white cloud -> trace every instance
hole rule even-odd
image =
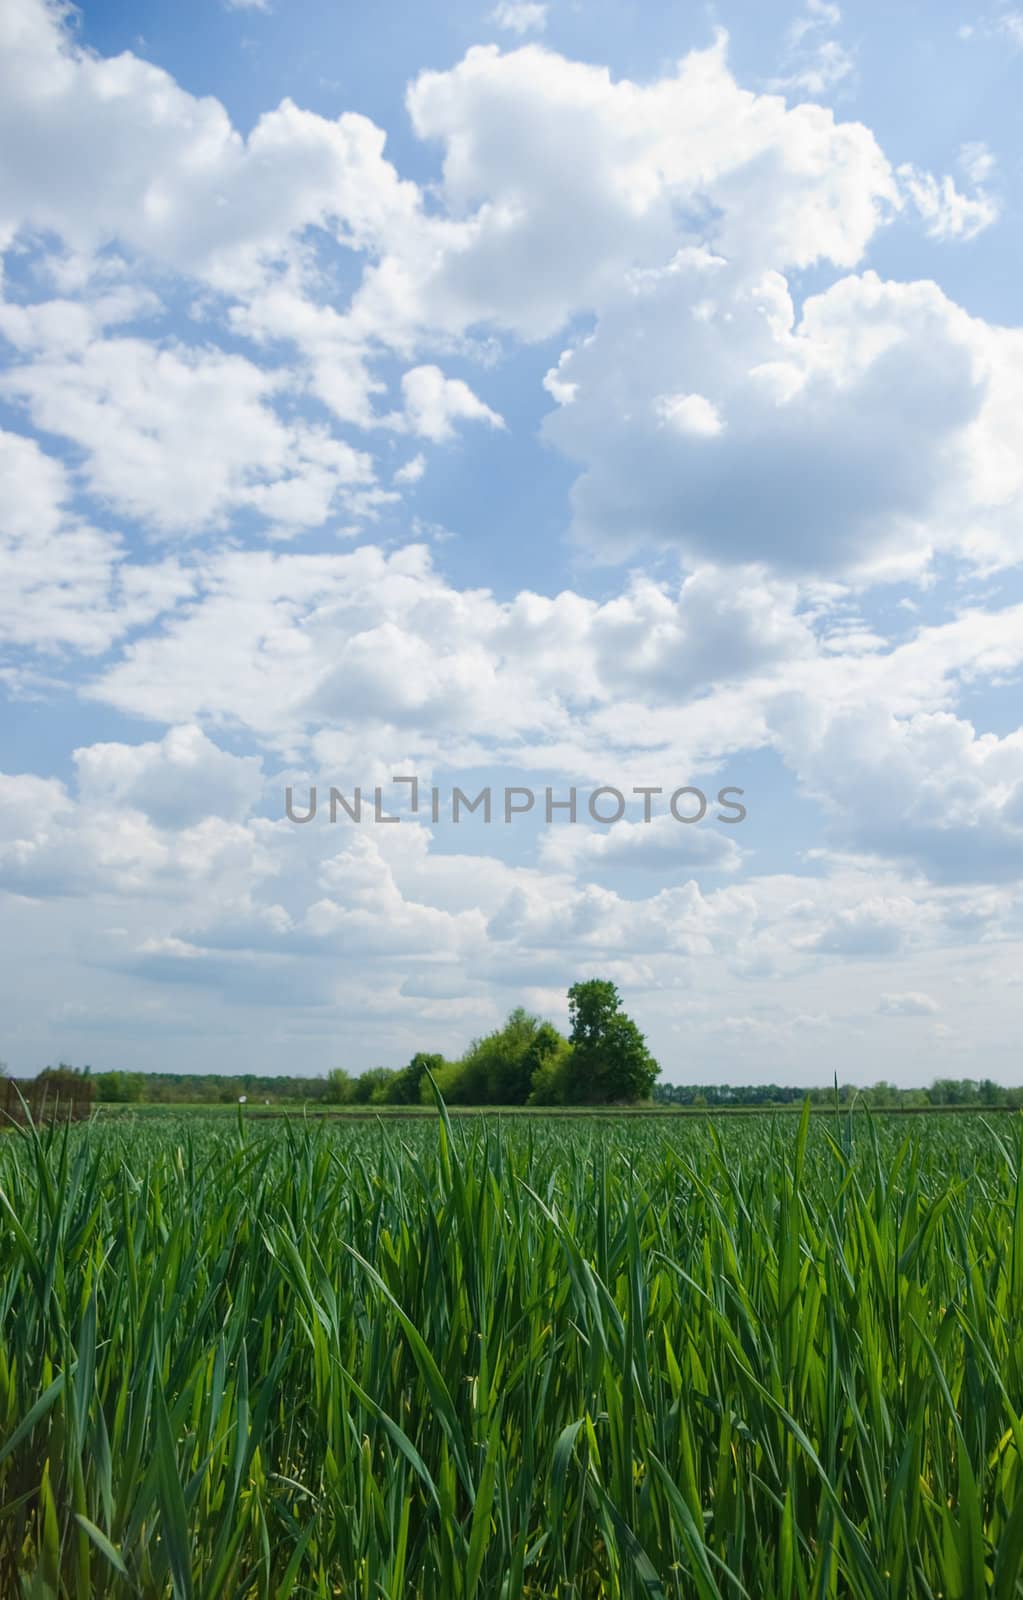
[[[426,469],[426,457],[419,452],[395,471],[393,478],[394,483],[403,485],[416,483],[422,479]]]
[[[192,591],[192,577],[174,562],[128,564],[120,537],[93,527],[70,509],[71,489],[65,468],[31,439],[0,429],[0,642],[51,651],[67,647],[99,654],[127,630],[144,625]]]
[[[431,204],[383,158],[384,133],[360,116],[326,120],[284,101],[242,140],[217,102],[191,98],[165,74],[129,55],[106,62],[77,50],[32,0],[17,0],[9,33],[20,159],[5,195],[10,228],[55,227],[80,258],[113,242],[153,263],[191,273],[224,294],[233,333],[298,353],[300,367],[260,365],[237,353],[79,331],[77,345],[40,309],[38,342],[8,381],[39,424],[83,447],[88,487],[127,515],[169,529],[221,528],[234,513],[255,509],[278,535],[373,514],[387,500],[364,449],[284,416],[288,404],[311,392],[342,424],[402,426],[435,444],[451,440],[459,420],[500,426],[499,413],[421,354],[481,326],[538,339],[589,312],[597,325],[564,354],[546,384],[562,408],[547,431],[584,469],[576,491],[576,532],[619,556],[645,539],[743,561],[764,552],[784,566],[838,569],[889,561],[894,546],[921,563],[932,544],[964,540],[988,557],[1012,537],[1009,510],[988,529],[982,497],[929,536],[943,481],[970,481],[969,450],[1008,480],[1016,437],[1009,404],[1000,406],[998,434],[981,421],[966,442],[985,365],[983,323],[964,339],[962,315],[947,302],[930,317],[948,359],[932,383],[909,301],[925,302],[929,286],[875,286],[871,275],[840,281],[811,300],[797,324],[783,272],[818,263],[855,267],[879,226],[912,196],[934,231],[970,235],[994,203],[905,168],[901,187],[869,130],[821,108],[741,90],[726,66],[724,35],[662,78],[642,85],[536,47],[475,47],[450,71],[421,73],[407,95],[415,133],[441,146],[442,182]],[[362,279],[347,307],[326,296],[314,230],[366,255]],[[383,343],[407,358],[402,411],[375,416],[374,353]],[[828,370],[835,318],[876,357],[852,370]],[[766,528],[737,505],[745,456],[753,460]],[[835,7],[810,8],[797,44],[836,25]],[[46,153],[58,136],[85,167],[68,171]],[[876,336],[879,292],[893,326],[886,346]],[[921,387],[916,421],[898,399]],[[829,525],[814,525],[826,481]],[[88,172],[104,171],[103,191],[91,194]],[[651,470],[636,474],[626,464],[639,455]],[[725,421],[713,452],[702,448]]]
[[[515,748],[538,764],[552,761],[552,748],[567,740],[585,771],[601,765],[575,738],[587,729],[580,716],[604,714],[624,699],[629,733],[622,737],[606,719],[591,730],[594,749],[634,745],[645,719],[655,725],[654,743],[665,738],[654,707],[692,702],[686,721],[721,735],[723,712],[696,698],[703,691],[814,654],[813,631],[794,612],[797,590],[755,571],[736,574],[707,569],[672,587],[640,579],[601,606],[568,590],[552,599],[527,591],[502,604],[485,591],[461,592],[434,570],[426,547],[407,547],[388,556],[368,545],[346,555],[223,554],[198,569],[203,598],[169,621],[163,633],[134,642],[91,691],[124,710],[167,722],[234,721],[276,742],[298,745],[319,729],[357,728],[364,752],[415,737],[420,756],[462,740],[466,749]]]
[[[503,419],[475,395],[463,380],[447,378],[438,366],[424,365],[406,371],[400,382],[404,404],[404,424],[414,433],[435,443],[446,442],[456,434],[454,424],[459,421],[483,422],[492,428],[504,428]]]
[[[80,50],[66,30],[62,9],[32,0],[11,0],[0,23],[0,140],[19,157],[7,166],[0,190],[0,229],[53,230],[79,252],[94,252],[113,239],[178,270],[199,274],[225,290],[259,286],[265,269],[294,233],[315,224],[357,243],[378,237],[389,218],[418,209],[415,185],[402,184],[382,155],[384,136],[367,118],[349,113],[334,121],[303,111],[287,100],[259,119],[246,140],[235,131],[220,101],[188,95],[165,71],[126,52],[109,59]]]
[[[496,47],[476,47],[451,71],[422,73],[408,93],[409,110],[418,135],[443,147],[443,196],[453,221],[448,248],[411,283],[408,262],[390,258],[369,274],[356,306],[380,323],[408,317],[412,304],[420,318],[459,328],[485,317],[534,339],[554,333],[571,315],[619,299],[629,269],[661,265],[693,237],[684,220],[692,214],[712,249],[781,269],[825,260],[851,267],[899,197],[890,167],[869,131],[810,104],[787,109],[781,98],[742,91],[726,69],[723,34],[712,49],[687,55],[674,75],[643,86],[531,45],[503,55]]]
[[[1009,398],[1023,390],[1023,344],[1017,330],[996,330],[959,310],[933,283],[887,284],[871,272],[848,277],[804,301],[798,322],[785,280],[775,273],[751,280],[712,260],[693,255],[656,274],[647,274],[636,293],[560,357],[558,381],[572,384],[572,401],[549,416],[544,433],[584,468],[573,492],[578,535],[614,555],[648,544],[675,543],[690,560],[768,560],[781,569],[866,571],[897,562],[905,572],[924,565],[935,546],[1019,559],[1019,519],[1009,512],[1022,493],[1020,425]],[[714,442],[663,426],[663,396],[674,393],[681,374],[727,427]],[[709,433],[712,412],[700,409]]]
[[[721,433],[724,426],[717,407],[702,394],[674,394],[655,397],[654,410],[661,421],[681,433],[704,437],[714,437]]]
[[[709,567],[673,590],[640,578],[601,606],[568,591],[552,599],[526,592],[500,605],[488,593],[461,594],[433,570],[424,548],[386,556],[369,548],[333,558],[224,556],[205,569],[202,602],[180,610],[160,635],[133,643],[90,691],[125,711],[163,720],[245,727],[296,762],[312,760],[327,782],[387,782],[393,771],[513,766],[538,774],[534,784],[675,785],[694,782],[713,795],[743,751],[772,747],[819,806],[833,847],[902,862],[934,883],[1011,882],[1023,877],[1023,747],[1018,736],[980,735],[953,710],[960,685],[1009,677],[1023,666],[1023,633],[1017,608],[964,614],[956,622],[918,631],[895,650],[832,625],[830,613],[798,612],[798,588]],[[617,829],[612,845],[586,845],[594,864],[635,861],[677,839],[672,827]],[[686,861],[735,866],[735,852],[688,841]],[[547,852],[577,849],[551,839]]]
[[[210,526],[221,526],[236,509],[252,508],[283,531],[318,526],[345,503],[345,490],[371,488],[374,476],[371,458],[317,426],[283,422],[270,402],[293,383],[287,371],[261,368],[241,356],[126,338],[92,340],[74,351],[43,348],[32,361],[12,367],[0,381],[0,391],[23,402],[37,428],[69,439],[86,454],[83,472],[89,491],[101,501],[163,533],[194,534]]]
[[[36,898],[91,896],[97,899],[159,895],[177,906],[200,899],[211,907],[241,902],[256,882],[277,870],[253,829],[209,815],[182,830],[165,830],[153,824],[142,811],[115,806],[80,806],[59,783],[18,775],[0,775],[0,883],[9,891]]]
[[[929,236],[937,239],[960,238],[964,240],[972,239],[998,220],[1001,208],[997,200],[985,191],[974,177],[975,191],[971,196],[958,191],[953,177],[947,174],[940,179],[909,164],[904,164],[896,169],[910,199],[924,220]],[[978,158],[974,157],[971,162],[975,168]]]
[[[501,0],[489,15],[489,19],[499,28],[521,35],[533,31],[542,32],[546,28],[549,6],[536,0]]]
[[[820,954],[872,958],[898,954],[910,943],[922,939],[935,917],[933,909],[907,897],[889,898],[874,896],[856,905],[841,908],[830,917],[823,928],[806,937],[805,947]]]
[[[993,175],[997,165],[994,155],[983,141],[971,141],[962,145],[959,153],[958,164],[970,182],[975,185],[981,185]]]
[[[120,807],[142,812],[158,826],[179,828],[212,817],[240,821],[256,809],[263,789],[262,766],[259,756],[235,756],[219,749],[194,724],[171,728],[161,741],[130,745],[119,743],[94,744],[74,751],[80,800],[89,808],[112,810]]]
[[[975,21],[961,25],[958,31],[959,37],[965,40],[977,38],[1004,40],[1014,47],[1023,48],[1023,12],[1008,5],[1002,0],[1000,7]]]
[[[650,870],[662,876],[669,874],[689,876],[694,872],[736,872],[741,864],[742,852],[734,833],[742,833],[742,825],[720,826],[713,820],[718,811],[713,790],[706,797],[711,803],[703,821],[683,825],[669,814],[658,814],[648,822],[623,820],[599,831],[586,824],[585,796],[578,797],[579,825],[556,822],[542,834],[539,858],[543,867],[568,873],[589,879],[608,869],[637,868]],[[698,808],[695,798],[690,796],[679,805],[689,804],[694,816]],[[567,792],[557,790],[553,799],[567,800]],[[603,797],[608,813],[612,808],[611,798]],[[663,795],[657,804],[667,806]],[[568,814],[553,812],[555,819]],[[543,807],[546,799],[541,796],[538,804]]]
[[[914,992],[886,994],[882,995],[877,1009],[880,1014],[895,1016],[926,1016],[936,1014],[940,1008],[930,995]]]
[[[709,889],[688,878],[627,897],[585,879],[613,862],[616,844],[551,860],[544,870],[437,850],[422,825],[300,828],[246,814],[247,773],[190,728],[155,744],[85,747],[77,753],[79,792],[34,776],[0,777],[0,887],[18,894],[20,945],[29,961],[24,997],[34,1002],[32,951],[49,951],[48,982],[60,973],[69,1030],[110,1038],[117,997],[132,997],[129,1028],[177,1030],[160,1012],[160,991],[187,992],[189,1019],[204,1022],[194,1059],[213,1062],[223,1028],[251,1030],[251,1006],[273,1009],[246,1049],[250,1063],[270,1062],[284,1035],[305,1038],[308,1069],[324,1069],[343,1015],[354,1067],[399,1060],[427,1036],[454,1053],[525,992],[563,1009],[563,987],[581,971],[599,969],[621,982],[672,1075],[672,1035],[681,1026],[714,1076],[737,1029],[762,1041],[761,1071],[815,1072],[814,1037],[822,1025],[836,1024],[829,1059],[844,1077],[862,1077],[863,1027],[884,1028],[939,985],[949,1026],[976,1031],[992,988],[1007,982],[1018,956],[1019,913],[1014,942],[987,944],[972,970],[970,946],[1008,912],[1005,905],[985,911],[963,943],[972,899],[961,889],[934,894],[888,870],[837,863],[815,877],[764,876]],[[65,951],[85,937],[90,951],[89,988],[73,997],[64,984]],[[213,779],[232,791],[231,817],[200,815]],[[623,854],[645,846],[638,827],[624,834]],[[886,990],[898,951],[904,988]],[[922,1057],[907,1068],[932,1077],[935,1060]],[[64,1009],[48,1013],[59,1033]]]
[[[825,0],[807,0],[805,12],[793,22],[788,31],[784,61],[784,74],[771,82],[772,89],[801,91],[815,98],[821,98],[852,78],[856,68],[855,54],[837,40],[825,36],[840,25],[842,19],[840,7]]]
[[[948,712],[921,713],[898,719],[877,702],[858,707],[849,705],[827,722],[826,728],[793,759],[809,787],[825,800],[836,816],[842,841],[854,849],[896,857],[922,868],[936,880],[976,879],[1007,882],[1023,878],[1023,731],[1001,737],[977,734],[971,723]]]

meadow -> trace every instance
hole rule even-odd
[[[974,1600],[1023,1596],[1023,1183],[1020,1118],[839,1116],[649,1119],[517,1117],[383,1123],[251,1118],[175,1113],[102,1117],[69,1128],[12,1130],[0,1137],[0,1593],[5,1597],[358,1597],[363,1600],[626,1596],[657,1600]]]

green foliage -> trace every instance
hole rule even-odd
[[[139,1103],[145,1098],[146,1080],[144,1074],[121,1071],[108,1071],[96,1074],[95,1079],[97,1100],[104,1103]]]
[[[494,1105],[525,1105],[529,1097],[534,1077],[548,1059],[558,1051],[564,1041],[553,1026],[519,1007],[512,1011],[503,1027],[473,1043],[458,1065],[458,1070],[447,1079],[451,1104]]]
[[[326,1077],[229,1073],[178,1074],[145,1072],[124,1074],[129,1079],[142,1079],[144,1101],[148,1104],[192,1104],[236,1102],[240,1094],[245,1094],[250,1102],[268,1100],[274,1103],[296,1103],[304,1100],[321,1101],[326,1100],[328,1084]],[[97,1084],[109,1074],[100,1072],[93,1079]]]
[[[882,1080],[870,1086],[843,1085],[838,1088],[838,1103],[846,1108],[855,1101],[879,1109],[922,1109],[928,1107],[1023,1107],[1023,1090],[999,1085],[990,1080],[938,1079],[928,1088],[903,1088]],[[685,1106],[705,1105],[710,1108],[768,1107],[797,1104],[807,1097],[814,1106],[832,1106],[836,1094],[831,1086],[796,1087],[767,1083],[747,1085],[714,1084],[708,1085],[660,1083],[653,1087],[653,1100],[659,1104]]]
[[[350,1104],[355,1100],[356,1082],[344,1069],[336,1068],[327,1073],[327,1091],[325,1097],[329,1104],[342,1105]]]
[[[573,1050],[569,1042],[559,1035],[555,1035],[555,1039],[539,1063],[532,1077],[528,1104],[536,1106],[562,1106],[571,1103],[573,1065]]]
[[[415,1105],[420,1103],[422,1090],[428,1087],[427,1073],[437,1076],[444,1066],[444,1056],[418,1051],[406,1066],[397,1073],[390,1087],[388,1103],[402,1105]]]
[[[647,1050],[644,1037],[633,1020],[623,1013],[616,985],[606,980],[595,979],[574,984],[568,991],[571,1032],[572,1057],[569,1096],[575,1103],[631,1103],[649,1098],[660,1067]]]
[[[1008,1119],[924,1115],[911,1121],[839,1110],[837,1118],[628,1121],[608,1116],[377,1125],[230,1120],[168,1114],[9,1134],[0,1143],[0,1595],[84,1600],[374,1597],[384,1600],[938,1600],[1019,1600],[1023,1579],[1023,1140]]]
[[[442,1060],[436,1071],[432,1071],[433,1078],[444,1100],[453,1105],[465,1103],[459,1097],[459,1088],[462,1062]],[[420,1083],[420,1104],[430,1106],[434,1105],[434,1094],[429,1081],[424,1075]]]
[[[397,1075],[393,1070],[382,1067],[376,1067],[364,1072],[355,1080],[353,1099],[355,1104],[387,1104],[391,1083]]]

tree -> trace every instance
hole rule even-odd
[[[573,1054],[572,1046],[551,1027],[554,1040],[552,1047],[543,1054],[532,1076],[528,1105],[564,1105],[571,1099]]]
[[[95,1078],[97,1097],[102,1103],[137,1103],[143,1100],[146,1084],[142,1074],[115,1070],[98,1073]]]
[[[413,1105],[420,1103],[424,1089],[428,1089],[426,1074],[430,1073],[435,1079],[445,1064],[443,1055],[418,1051],[406,1066],[397,1073],[388,1090],[388,1099],[390,1103]]]
[[[593,1104],[622,1102],[629,1103],[649,1098],[660,1068],[647,1049],[644,1037],[633,1020],[623,1013],[617,987],[608,980],[593,979],[572,985],[568,992],[572,1054],[570,1098],[579,1102]]]
[[[355,1099],[356,1087],[355,1081],[345,1069],[337,1068],[327,1073],[327,1085],[326,1100],[332,1104],[349,1104]]]
[[[885,1080],[880,1080],[865,1091],[865,1097],[872,1107],[886,1108],[899,1104],[899,1092],[897,1088]]]
[[[361,1074],[355,1082],[353,1097],[356,1103],[382,1104],[387,1102],[390,1085],[397,1075],[394,1070],[383,1067],[374,1067]]]
[[[462,1060],[458,1081],[458,1092],[462,1103],[500,1105],[525,1105],[530,1096],[535,1075],[546,1059],[563,1048],[564,1042],[553,1025],[517,1006],[511,1013],[502,1028],[472,1043]]]
[[[433,1074],[439,1092],[445,1103],[451,1106],[470,1103],[462,1061],[445,1061]],[[420,1103],[428,1106],[433,1104],[433,1094],[429,1083],[424,1074],[420,1082]]]

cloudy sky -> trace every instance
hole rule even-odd
[[[321,0],[89,0],[78,10],[39,0],[0,0],[0,916],[0,1057],[24,1075],[60,1058],[99,1069],[303,1071],[401,1064],[416,1047],[455,1053],[521,1002],[564,1023],[566,985],[588,975],[613,977],[671,1080],[925,1083],[942,1074],[1020,1080],[1023,949],[1023,332],[1020,322],[1023,13],[997,0],[898,6],[781,0],[684,6],[652,0],[466,0],[340,5]],[[287,819],[285,787],[297,797],[378,786],[392,823]],[[493,789],[495,813],[451,819],[452,786]],[[589,819],[588,794],[618,787],[629,807],[613,826]],[[699,823],[676,822],[668,798],[683,785],[709,796]],[[507,786],[534,789],[534,811],[502,821]],[[745,820],[719,820],[722,786],[742,788]],[[577,788],[579,822],[544,808]],[[419,815],[393,775],[419,776]]]

